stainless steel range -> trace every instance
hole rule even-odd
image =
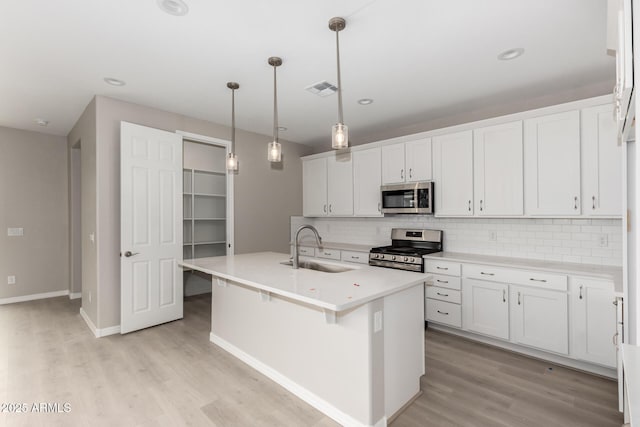
[[[413,229],[401,229],[393,228],[391,237],[393,245],[380,247],[372,248],[369,257],[369,265],[385,267],[420,272],[424,272],[424,262],[423,255],[442,251],[442,240],[443,232],[439,230]]]

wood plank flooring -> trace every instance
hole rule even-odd
[[[71,403],[70,413],[0,413],[0,426],[294,426],[329,427],[337,424],[270,380],[209,342],[210,314],[210,295],[186,298],[184,319],[127,335],[95,339],[79,315],[80,300],[70,301],[65,297],[0,306],[0,403],[41,403]],[[428,329],[426,333],[427,374],[422,380],[423,395],[394,421],[393,427],[466,426],[620,426],[623,418],[617,411],[615,382],[538,361]]]

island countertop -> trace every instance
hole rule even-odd
[[[349,309],[422,283],[428,278],[428,274],[404,271],[359,264],[343,263],[313,260],[321,264],[338,265],[349,267],[353,270],[339,273],[327,273],[302,268],[296,269],[280,263],[290,260],[289,254],[270,252],[256,253],[178,261],[180,266],[210,274],[216,277],[239,283],[253,288],[333,311],[337,312]],[[300,257],[301,260],[310,258]]]

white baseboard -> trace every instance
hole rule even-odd
[[[120,332],[120,325],[115,326],[107,328],[98,329],[87,314],[81,306],[80,310],[80,314],[83,319],[89,328],[96,338],[98,338],[110,335],[119,334]]]
[[[23,296],[15,297],[4,298],[0,299],[0,305],[10,304],[15,303],[36,300],[56,297],[65,296],[69,294],[68,289],[63,291],[58,291],[43,293],[27,295]]]
[[[74,300],[72,299],[77,299],[81,298],[82,294],[81,292],[75,292],[73,293],[69,293],[69,299]]]
[[[246,353],[227,341],[211,332],[209,340],[234,356],[283,387],[301,399],[340,424],[344,426],[373,427],[387,427],[386,417],[382,418],[372,425],[363,424],[349,415],[340,410],[328,402],[257,359]]]

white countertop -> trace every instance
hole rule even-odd
[[[483,255],[449,252],[441,252],[432,254],[424,255],[424,259],[431,259],[498,266],[509,268],[518,268],[550,272],[587,277],[601,278],[613,281],[616,294],[622,295],[622,267],[593,265],[589,264],[567,263],[548,261]]]
[[[275,252],[261,252],[257,253],[179,261],[179,265],[271,293],[333,311],[342,311],[423,283],[429,275],[427,274],[376,267],[362,264],[342,263],[331,262],[304,257],[300,257],[301,260],[310,260],[323,264],[343,265],[354,269],[353,270],[339,273],[328,273],[305,269],[294,269],[281,263],[289,260],[289,255]]]
[[[638,422],[640,419],[640,347],[627,344],[622,344],[622,354],[625,382],[625,389],[626,399],[628,403],[628,411],[631,425],[637,425],[633,422]]]

